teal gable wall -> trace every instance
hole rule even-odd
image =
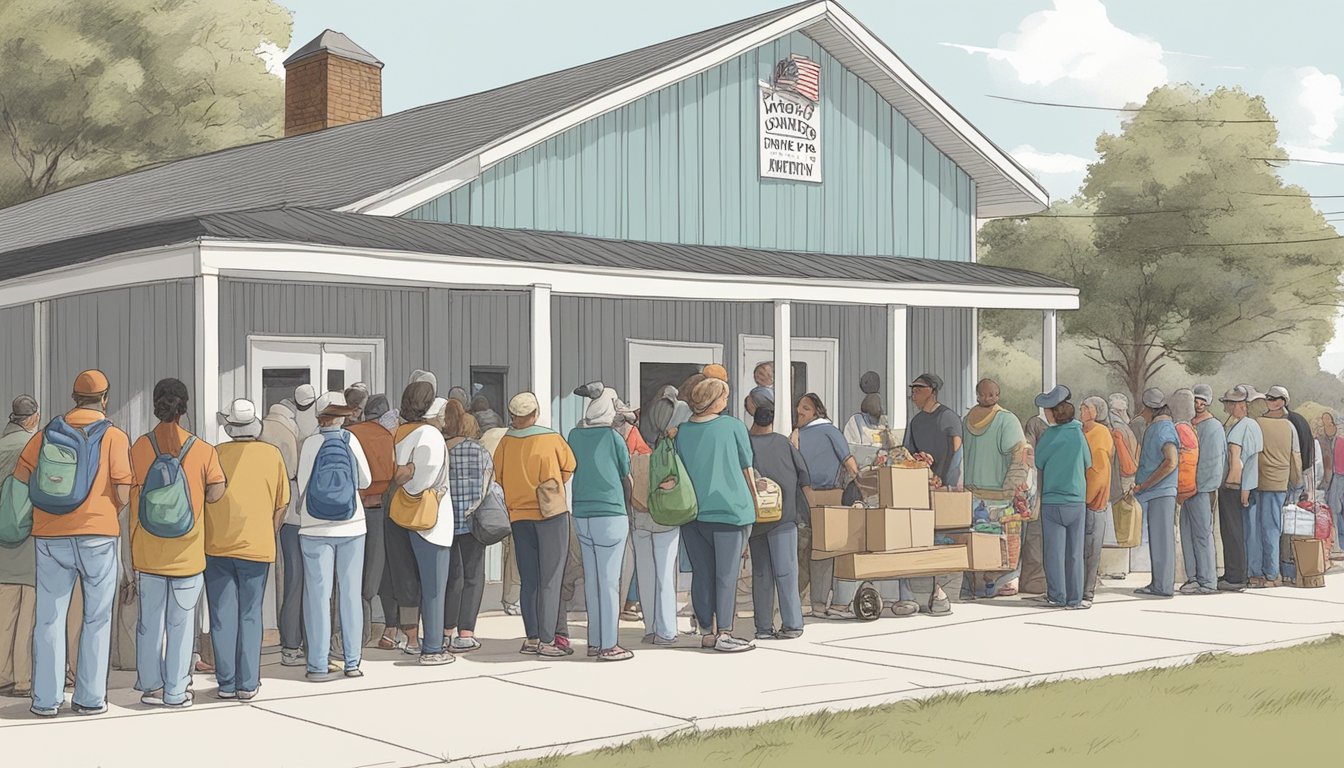
[[[410,218],[456,223],[577,233],[608,238],[770,248],[839,254],[908,256],[969,261],[975,190],[970,178],[870,87],[800,32],[793,34],[580,125],[488,168],[477,180],[406,214]],[[758,170],[758,81],[768,80],[775,63],[793,52],[805,55],[822,65],[822,184],[761,179]]]

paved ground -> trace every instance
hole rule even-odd
[[[141,768],[147,760],[185,766],[402,767],[445,764],[482,766],[560,751],[582,751],[647,735],[661,735],[684,729],[744,725],[818,710],[865,706],[959,690],[977,690],[1063,677],[1088,677],[1185,662],[1207,652],[1247,652],[1344,633],[1344,578],[1335,575],[1324,589],[1289,589],[1155,601],[1132,597],[1129,584],[1107,582],[1094,610],[1066,612],[1040,608],[1016,598],[957,605],[953,617],[885,618],[873,623],[810,621],[801,640],[759,643],[758,651],[731,656],[697,650],[694,638],[682,637],[687,646],[652,649],[639,645],[640,628],[629,624],[622,637],[638,655],[628,663],[600,664],[586,658],[580,642],[577,655],[557,662],[519,655],[521,619],[501,616],[483,618],[478,634],[486,638],[483,649],[446,667],[421,668],[401,652],[367,651],[364,678],[315,686],[268,654],[261,696],[251,705],[218,701],[209,675],[196,676],[197,705],[186,711],[162,711],[140,706],[131,674],[115,673],[109,714],[83,720],[64,711],[56,721],[37,721],[27,713],[27,701],[0,698],[0,753],[55,765]]]

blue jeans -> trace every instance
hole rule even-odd
[[[33,708],[54,710],[63,704],[67,657],[67,615],[76,579],[80,581],[83,597],[83,623],[79,640],[75,686],[72,702],[84,707],[99,708],[105,705],[109,670],[112,611],[118,587],[119,559],[119,541],[117,537],[81,536],[35,539],[36,579],[35,629],[33,639]]]
[[[1274,580],[1279,578],[1280,538],[1282,531],[1282,512],[1288,493],[1284,491],[1264,491],[1258,490],[1252,493],[1253,503],[1249,509],[1249,517],[1246,533],[1248,572],[1249,577]]]
[[[216,677],[221,692],[256,691],[260,683],[260,664],[263,636],[263,603],[270,564],[226,557],[207,556],[204,575],[209,611],[210,635],[215,655]]]
[[[451,559],[451,547],[443,547],[430,543],[417,533],[411,532],[409,538],[418,569],[421,591],[421,655],[444,653],[444,618]]]
[[[1081,603],[1085,586],[1085,566],[1086,506],[1082,502],[1066,504],[1041,504],[1041,512],[1043,547],[1043,564],[1046,574],[1048,600],[1054,603],[1073,606]]]
[[[137,587],[139,598],[139,617],[136,632],[137,691],[148,692],[162,690],[164,703],[179,704],[185,701],[191,679],[191,663],[196,630],[195,616],[203,585],[202,574],[184,577],[170,577],[137,572]]]
[[[520,577],[520,607],[527,637],[548,644],[553,643],[561,608],[561,585],[569,552],[570,514],[562,514],[546,520],[519,520],[512,523],[512,539]]]
[[[574,523],[581,550],[586,608],[588,616],[587,629],[587,647],[605,650],[617,647],[620,609],[620,578],[630,526],[628,517],[621,516],[575,517]]]
[[[1326,503],[1331,509],[1334,519],[1336,544],[1344,551],[1344,507],[1344,476],[1335,475],[1330,482],[1326,495]]]
[[[799,566],[798,559],[798,531],[795,523],[783,523],[774,526],[762,534],[749,539],[752,569],[753,613],[757,632],[767,633],[772,631],[776,596],[778,596],[782,630],[803,630],[802,606],[798,585]]]
[[[306,666],[310,675],[327,673],[331,639],[331,604],[333,584],[339,592],[338,610],[346,671],[359,668],[361,660],[363,610],[360,584],[363,567],[365,536],[341,537],[306,536],[298,536],[303,559],[303,614],[307,643]]]
[[[723,523],[704,522],[697,520],[682,526],[682,538],[692,565],[692,606],[701,633],[708,634],[716,629],[721,633],[732,632],[735,616],[737,586],[744,548],[751,526],[736,526]]]
[[[1213,589],[1217,587],[1216,554],[1213,535],[1212,493],[1200,492],[1182,504],[1180,515],[1180,525],[1183,560],[1188,581],[1194,581],[1204,588]]]
[[[679,544],[681,535],[680,528],[655,533],[637,528],[633,533],[636,571],[643,576],[637,579],[640,593],[639,600],[643,614],[646,634],[654,634],[666,640],[674,640],[677,635],[676,623],[677,599],[678,561]]]
[[[1147,535],[1151,566],[1151,580],[1148,586],[1151,591],[1161,596],[1172,596],[1174,592],[1175,570],[1175,538],[1176,500],[1175,496],[1165,496],[1141,502]]]

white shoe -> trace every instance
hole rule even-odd
[[[754,642],[738,638],[733,637],[727,634],[719,634],[712,649],[718,652],[732,653],[741,652],[752,650],[756,647]]]

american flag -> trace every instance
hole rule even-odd
[[[775,72],[775,88],[796,92],[814,103],[819,102],[819,90],[820,68],[818,64],[800,55],[792,54],[786,59],[782,60],[777,64]]]

